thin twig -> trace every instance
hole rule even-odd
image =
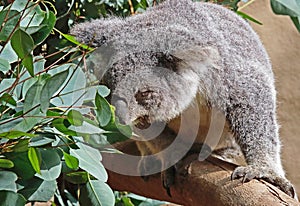
[[[130,11],[131,15],[134,15],[135,14],[133,5],[131,0],[128,0],[129,8],[130,6]]]
[[[251,4],[254,3],[255,0],[251,0],[249,1],[243,5],[239,7],[238,11],[239,10],[241,10],[245,8]]]

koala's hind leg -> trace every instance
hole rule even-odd
[[[236,140],[244,155],[248,166],[241,166],[236,168],[232,175],[232,179],[242,178],[242,182],[249,181],[254,178],[259,179],[263,179],[277,186],[290,196],[295,197],[295,191],[292,185],[285,177],[280,158],[280,143],[278,131],[278,126],[275,112],[276,108],[275,91],[273,84],[264,74],[253,74],[254,77],[250,78],[241,75],[241,78],[245,78],[244,80],[240,79],[238,80],[245,81],[252,87],[246,88],[237,88],[230,93],[230,102],[227,107],[226,115],[228,120],[235,135]]]

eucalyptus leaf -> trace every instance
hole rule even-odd
[[[14,99],[10,94],[6,93],[4,93],[0,98],[0,104],[2,102],[3,103],[4,102],[9,104],[15,106],[17,105],[15,100]]]
[[[286,8],[291,10],[286,12],[289,12],[287,14],[291,16],[300,16],[300,4],[299,0],[271,0],[275,2],[272,3],[279,3],[285,7]],[[291,11],[294,13],[290,13],[290,12]]]
[[[298,31],[300,32],[300,16],[296,17],[291,17],[292,20]]]
[[[63,65],[55,68],[48,72],[51,74],[55,74],[64,70],[69,69],[69,76],[66,78],[69,80],[62,85],[63,89],[61,92],[60,96],[57,97],[50,100],[51,104],[52,104],[58,107],[61,106],[82,106],[82,105],[84,101],[84,95],[86,92],[86,77],[84,73],[81,68],[77,67],[77,69],[75,64],[65,64]]]
[[[0,183],[1,181],[0,187],[0,191],[4,190],[7,191],[17,192],[17,187],[16,183],[15,183],[18,178],[16,174],[14,172],[8,171],[0,171]]]
[[[99,150],[89,146],[82,143],[77,143],[78,148],[80,149],[70,149],[70,154],[75,157],[79,160],[79,167],[84,170],[88,172],[96,178],[101,181],[106,182],[108,177],[105,169],[102,163],[101,164],[102,157]]]
[[[14,63],[15,62],[18,60],[18,56],[14,50],[11,45],[11,41],[9,41],[4,47],[3,51],[0,54],[0,58],[5,59],[10,63]],[[0,48],[2,48],[1,45]]]
[[[34,76],[34,69],[33,62],[33,58],[32,54],[29,54],[25,56],[22,60],[22,64],[27,70],[32,77]]]
[[[113,206],[115,203],[115,199],[114,194],[110,187],[105,183],[99,180],[91,180],[87,182],[85,186],[81,188],[80,192],[79,201],[81,205],[85,205],[102,206]]]
[[[91,51],[94,49],[89,46],[81,43],[77,41],[75,37],[71,35],[67,34],[65,34],[61,32],[58,31],[60,34],[61,35],[69,41],[77,45],[78,45],[84,49]]]
[[[40,171],[36,176],[44,180],[49,181],[56,180],[59,176],[61,172],[61,159],[57,152],[55,150],[51,149],[39,149],[39,152],[41,156],[40,160],[41,162],[40,167]]]
[[[65,152],[63,152],[64,157],[66,165],[70,168],[74,170],[77,170],[79,166],[79,162],[77,158]]]
[[[0,71],[1,71],[5,73],[11,69],[11,67],[8,61],[5,59],[0,58]]]
[[[14,163],[10,160],[8,159],[0,159],[0,168],[10,168],[14,167]]]
[[[11,38],[11,41],[12,47],[17,54],[19,58],[23,59],[28,55],[30,54],[34,47],[34,42],[31,36],[21,29],[17,29],[19,30],[16,30]]]
[[[69,72],[68,68],[67,70],[61,72],[54,75],[46,80],[46,82],[43,86],[40,92],[40,98],[41,110],[45,112],[48,108],[50,100],[55,93],[63,84],[66,80],[68,76]]]
[[[4,137],[9,139],[13,139],[25,136],[29,137],[33,137],[37,135],[29,133],[24,132],[20,131],[12,130],[11,131],[0,133],[0,137]]]
[[[3,206],[24,206],[26,203],[26,201],[24,197],[20,194],[10,191],[0,191],[0,205]]]
[[[19,191],[24,197],[30,201],[49,201],[51,197],[53,197],[57,188],[57,184],[55,180],[50,181],[46,181],[35,177],[31,179],[26,181],[20,182],[24,187],[23,189]]]
[[[44,79],[40,78],[39,77],[38,81],[33,84],[28,90],[26,94],[24,103],[23,108],[24,106],[23,111],[24,113],[30,111],[31,109],[32,111],[29,113],[31,114],[36,114],[40,113],[40,109],[37,106],[40,105],[40,99],[42,90],[46,82]],[[34,111],[33,109],[34,107],[37,107]]]
[[[10,9],[16,10],[20,12],[23,12],[24,10],[24,17],[19,25],[23,28],[28,28],[40,25],[44,18],[45,14],[45,13],[40,7],[38,4],[31,2],[29,2],[25,1],[21,0],[23,1],[14,1]],[[25,7],[27,3],[27,7],[25,9]]]
[[[19,140],[17,144],[13,147],[13,151],[16,152],[24,152],[28,151],[29,141],[28,137],[27,139],[23,139]]]
[[[89,123],[85,121],[84,120],[81,126],[75,126],[71,125],[68,129],[73,131],[77,133],[78,134],[100,134],[105,133],[105,130],[104,130],[99,127]]]
[[[70,110],[67,115],[68,120],[71,124],[72,125],[77,126],[81,126],[83,123],[83,119],[84,119],[82,115],[79,111],[74,110]]]
[[[29,146],[32,147],[38,147],[47,145],[55,141],[56,140],[52,138],[48,138],[44,136],[40,135],[39,137],[32,138],[30,141]]]
[[[67,173],[65,179],[69,182],[73,184],[83,184],[87,182],[89,177],[88,178],[89,174],[87,172],[83,171],[76,171],[78,172],[73,172]]]
[[[73,136],[76,136],[77,134],[76,132],[69,129],[68,127],[71,125],[67,119],[59,118],[52,121],[52,126],[53,126],[59,131],[65,134]]]
[[[31,164],[33,168],[37,173],[41,173],[40,163],[41,161],[41,155],[40,155],[38,150],[34,147],[29,147],[28,152],[28,159],[29,159]]]
[[[13,161],[14,165],[14,166],[11,170],[15,172],[21,179],[25,180],[29,179],[33,177],[35,173],[35,171],[32,166],[28,157],[28,153],[27,151],[25,152],[18,152],[6,153],[5,156],[12,161]]]
[[[20,17],[20,13],[18,11],[11,9],[9,10],[4,10],[0,11],[0,25],[3,25],[0,32],[0,40],[5,41],[6,41],[11,34],[15,28],[16,27],[18,27],[17,23],[18,23]]]
[[[110,106],[106,99],[97,93],[95,99],[95,103],[97,108],[96,109],[97,118],[99,122],[102,127],[107,125],[110,121],[112,117],[111,107]]]
[[[12,79],[3,79],[0,83],[0,92],[2,92],[6,90],[12,86],[16,80],[15,78],[10,78]]]
[[[37,44],[37,45],[43,42],[49,35],[53,29],[55,25],[56,21],[56,19],[55,14],[51,11],[50,10],[47,16],[46,14],[40,26],[38,31],[33,34],[32,35],[32,36],[34,40],[35,44]]]

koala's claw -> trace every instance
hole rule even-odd
[[[262,170],[262,169],[251,166],[241,166],[236,168],[233,172],[231,176],[231,180],[242,178],[242,183],[251,181],[253,179],[262,179],[274,185],[293,198],[296,198],[296,194],[295,190],[293,186],[288,180],[283,177],[278,176],[275,172]]]
[[[161,172],[161,178],[163,186],[166,190],[167,194],[171,197],[170,187],[174,184],[176,171],[175,172],[175,167],[173,166],[169,168],[164,171]]]

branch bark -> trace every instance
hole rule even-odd
[[[300,205],[297,201],[293,199],[274,186],[262,180],[253,180],[247,183],[242,184],[240,179],[231,181],[230,176],[236,165],[226,162],[216,158],[210,157],[206,160],[201,162],[197,161],[192,161],[196,158],[193,154],[185,158],[182,165],[177,169],[177,173],[175,179],[175,183],[171,188],[171,193],[172,197],[168,196],[162,185],[160,175],[158,174],[150,176],[148,181],[144,181],[140,176],[130,176],[125,174],[131,174],[137,167],[137,162],[132,161],[120,154],[111,154],[107,153],[103,155],[103,163],[108,170],[109,176],[108,183],[114,189],[121,191],[129,191],[144,196],[152,198],[171,202],[188,206],[199,206],[203,205],[207,206],[240,205],[253,205],[257,206],[262,205]],[[133,141],[118,143],[115,147],[126,154],[139,155],[138,149]],[[121,168],[123,174],[118,174]]]

